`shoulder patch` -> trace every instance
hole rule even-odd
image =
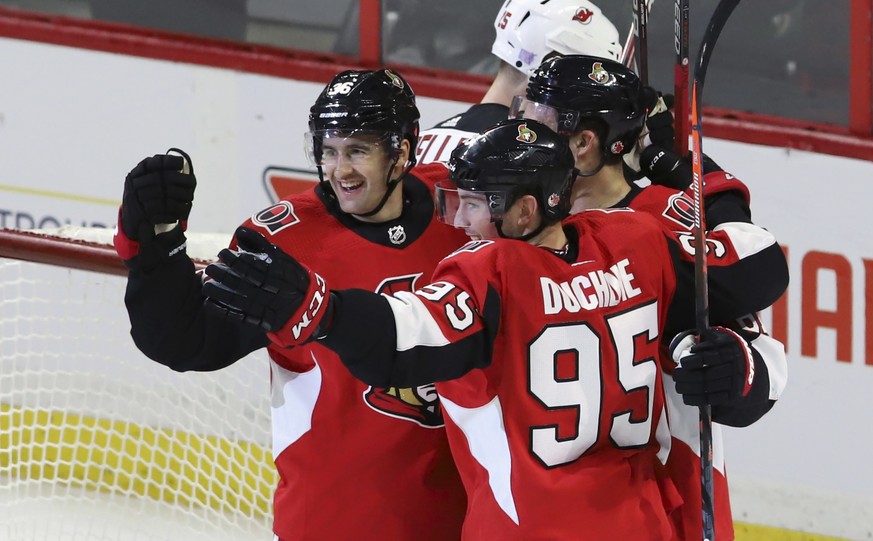
[[[252,217],[252,221],[254,225],[267,229],[272,235],[286,228],[301,222],[296,214],[292,203],[286,200],[282,200],[270,207],[259,212]]]

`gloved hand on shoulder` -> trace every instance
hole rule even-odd
[[[282,347],[299,345],[325,336],[332,314],[329,289],[324,279],[297,261],[255,230],[241,226],[236,232],[238,250],[223,249],[219,254],[219,262],[209,265],[204,272],[212,279],[204,283],[203,293],[230,317],[237,318],[266,330],[269,339]]]

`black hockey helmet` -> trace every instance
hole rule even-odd
[[[324,89],[310,109],[309,122],[310,140],[309,151],[316,164],[320,161],[320,140],[327,131],[348,133],[363,132],[388,136],[391,149],[398,151],[403,138],[410,142],[410,168],[415,162],[415,152],[419,131],[419,111],[416,105],[414,92],[401,75],[390,69],[361,71],[347,70],[336,75]]]
[[[581,121],[586,118],[600,119],[607,127],[603,149],[605,156],[620,156],[633,148],[642,129],[647,114],[643,96],[642,85],[637,75],[620,63],[603,58],[584,55],[565,55],[546,60],[533,73],[527,86],[526,101],[520,108],[544,106],[553,109],[556,132],[566,136],[572,136],[577,132]],[[532,118],[543,118],[538,114]]]
[[[394,190],[416,162],[415,148],[418,140],[420,116],[412,89],[400,75],[391,69],[361,71],[347,70],[336,75],[324,89],[310,109],[309,130],[305,138],[306,155],[317,168],[322,188],[330,197],[334,195],[325,176],[323,144],[326,138],[335,137],[345,138],[360,135],[370,136],[385,147],[394,162],[386,174],[386,192],[375,208],[357,216],[366,217],[375,215],[384,207]],[[399,160],[402,140],[409,140],[409,153],[402,174],[392,179],[392,170]]]
[[[493,221],[500,223],[503,214],[521,195],[529,194],[536,197],[548,222],[560,221],[569,214],[571,188],[577,172],[574,166],[574,158],[565,139],[546,126],[536,121],[511,119],[503,121],[466,141],[453,150],[449,163],[450,177],[457,189],[486,194]]]

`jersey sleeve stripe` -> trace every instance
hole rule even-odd
[[[396,328],[396,351],[401,352],[408,351],[419,346],[438,347],[448,345],[449,341],[420,298],[411,292],[398,292],[391,296],[385,296],[393,312]]]
[[[738,222],[721,223],[712,230],[715,231],[721,231],[728,236],[736,251],[737,255],[740,260],[762,252],[776,243],[776,239],[770,232],[754,224]]]

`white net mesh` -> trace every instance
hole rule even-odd
[[[116,540],[270,539],[271,495],[277,480],[270,453],[269,368],[265,353],[258,352],[219,372],[178,374],[144,357],[133,344],[123,300],[124,277],[0,258],[0,540]]]

